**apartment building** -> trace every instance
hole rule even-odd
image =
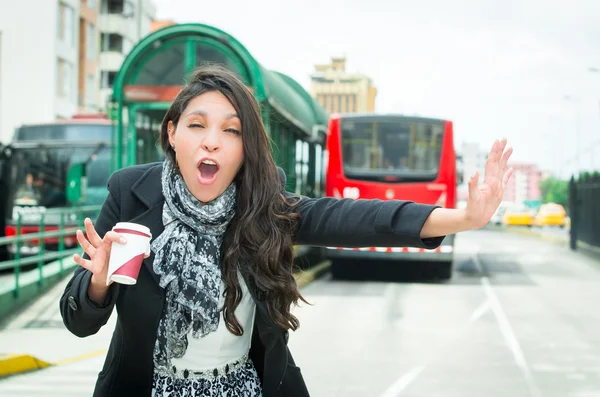
[[[15,128],[23,124],[40,123],[69,118],[75,113],[105,111],[113,80],[126,55],[139,40],[150,32],[151,22],[156,12],[152,0],[37,0],[22,1],[0,0],[0,94],[0,143],[8,143],[12,138]]]
[[[315,65],[315,70],[311,76],[311,87],[310,92],[313,98],[317,100],[329,113],[366,113],[375,111],[375,99],[377,94],[377,90],[373,85],[371,80],[368,76],[358,73],[349,73],[346,69],[346,57],[333,57],[330,64]]]

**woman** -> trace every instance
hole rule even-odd
[[[289,310],[302,298],[292,274],[293,244],[316,246],[390,246],[437,247],[445,235],[484,226],[498,206],[511,171],[505,171],[511,149],[504,151],[507,142],[495,142],[490,154],[484,184],[478,188],[476,174],[470,181],[469,201],[465,210],[446,209],[403,201],[312,199],[286,193],[269,150],[268,140],[254,96],[234,75],[217,67],[197,70],[165,115],[159,139],[166,156],[165,162],[123,168],[112,175],[108,185],[109,193],[94,227],[88,218],[85,222],[86,237],[80,230],[76,236],[87,256],[74,256],[79,266],[62,295],[60,306],[65,326],[80,338],[96,333],[107,321],[115,305],[119,316],[103,369],[98,376],[94,397],[142,396],[309,396],[307,388],[287,346],[288,329],[297,330],[299,321]],[[126,243],[111,227],[124,220],[148,226],[153,236],[151,255],[145,260],[135,285],[106,284],[111,243]]]

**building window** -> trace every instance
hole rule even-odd
[[[132,2],[128,0],[108,0],[107,2],[103,2],[103,12],[110,14],[120,14],[124,17],[128,18],[132,18],[134,15],[134,6]]]
[[[87,30],[86,34],[87,44],[86,53],[87,59],[92,61],[96,59],[96,55],[97,51],[96,46],[96,36],[95,25],[88,23],[87,26]]]
[[[74,20],[75,16],[73,8],[61,2],[59,6],[58,21],[58,25],[57,29],[58,35],[58,39],[66,43],[68,46],[73,47],[75,43],[75,39]]]
[[[70,98],[72,91],[72,83],[73,69],[72,65],[68,62],[64,60],[59,58],[58,60],[57,69],[58,73],[57,80],[57,95],[62,98]]]
[[[118,72],[112,71],[107,72],[103,71],[101,77],[101,85],[102,89],[105,89],[110,88],[114,85],[114,81],[116,77],[117,73]]]
[[[317,100],[322,107],[325,107],[325,96],[321,94],[318,94],[317,96]]]
[[[131,41],[124,37],[118,34],[110,33],[112,34],[102,34],[101,39],[101,50],[105,52],[112,51],[110,52],[129,53],[133,46],[133,44]]]

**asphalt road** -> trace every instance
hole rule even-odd
[[[458,236],[454,278],[449,283],[431,283],[414,281],[386,282],[341,281],[322,279],[306,287],[302,293],[315,306],[296,309],[302,328],[290,336],[290,346],[314,396],[377,397],[408,396],[485,397],[508,396],[582,397],[600,396],[600,261],[571,252],[563,245],[553,244],[530,237],[495,231],[479,230]]]

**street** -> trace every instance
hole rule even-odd
[[[457,242],[456,273],[449,284],[362,282],[319,280],[303,289],[304,296],[315,306],[297,310],[302,329],[290,336],[290,345],[313,395],[358,397],[427,396],[461,397],[480,396],[546,396],[600,396],[600,315],[596,307],[599,299],[600,263],[568,251],[565,247],[518,235],[484,230],[459,235]]]
[[[502,396],[521,397],[583,397],[600,396],[600,315],[596,307],[600,297],[600,260],[582,254],[570,252],[564,244],[550,243],[533,237],[498,231],[480,230],[458,235],[454,278],[448,283],[409,281],[380,282],[339,281],[327,276],[302,288],[303,296],[314,305],[294,309],[302,327],[290,336],[289,344],[297,364],[301,368],[312,396],[345,397],[441,396],[448,397]],[[63,330],[55,301],[41,319],[19,318],[2,332],[2,338],[14,338],[14,343],[33,332],[46,343],[48,356],[54,351],[69,351],[71,357],[88,354],[88,358],[0,381],[0,393],[3,397],[20,396],[91,396],[97,373],[102,366],[104,355],[114,324],[114,316],[100,334],[81,340]],[[46,305],[61,294],[58,288],[45,297]],[[69,359],[65,353],[53,361]]]

